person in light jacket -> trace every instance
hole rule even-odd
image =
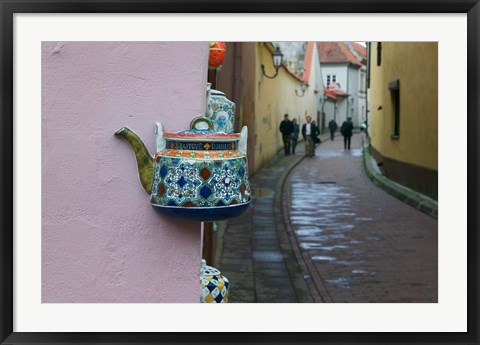
[[[305,148],[306,156],[309,157],[313,157],[314,146],[315,138],[317,133],[317,129],[314,123],[312,123],[312,117],[308,115],[306,118],[306,122],[302,127],[302,134],[303,138],[305,141]]]

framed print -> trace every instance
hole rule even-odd
[[[479,22],[480,6],[478,1],[322,1],[300,2],[108,1],[44,1],[0,0],[2,39],[1,43],[2,195],[0,340],[2,344],[44,343],[59,344],[281,343],[348,344],[427,343],[478,344],[478,145]],[[177,160],[156,168],[148,186],[137,168],[149,155],[136,152],[134,147],[155,142],[158,152],[166,148],[155,134],[177,132],[168,143],[179,157],[192,147],[192,132],[177,133],[185,129],[211,131],[222,122],[205,119],[190,123],[184,113],[199,113],[197,105],[212,98],[212,74],[222,70],[221,62],[210,68],[211,49],[217,49],[217,41],[231,42],[255,43],[255,49],[235,53],[232,65],[223,65],[225,75],[252,57],[263,63],[245,67],[245,75],[237,74],[245,90],[231,90],[233,94],[270,96],[257,79],[245,89],[247,74],[277,83],[278,66],[264,56],[277,57],[275,47],[267,42],[374,42],[377,65],[383,49],[391,42],[430,42],[438,51],[438,61],[425,61],[425,69],[438,71],[438,196],[440,203],[438,218],[438,282],[434,299],[393,303],[332,303],[326,299],[299,303],[227,303],[206,312],[191,286],[198,283],[196,262],[201,258],[209,232],[207,225],[152,216],[150,207],[136,206],[135,199],[160,200],[165,195],[175,195],[175,206],[191,202],[185,194],[189,185],[208,201],[213,188],[199,184],[210,179],[215,164],[204,163],[196,177],[178,175],[187,168],[180,163],[174,173],[164,171]],[[259,158],[270,148],[262,139],[263,128],[274,128],[277,114],[269,108],[256,108],[247,102],[236,102],[237,119],[231,102],[223,101],[229,124],[227,139],[235,135],[233,121],[260,118],[249,123],[248,142],[244,132],[238,148],[255,145]],[[375,111],[386,118],[388,109],[398,109],[403,82],[398,76],[387,77],[384,104],[375,104]],[[292,95],[296,105],[321,92],[299,77],[291,76],[301,86]],[[325,94],[331,98],[342,97],[341,87],[329,89],[328,85],[340,83],[341,74],[328,73]],[[227,166],[221,177],[224,188],[234,178],[247,176],[248,167],[241,165],[234,176]],[[113,134],[130,125],[139,139],[129,145]],[[406,65],[416,63],[414,47],[403,57]],[[396,114],[393,145],[403,133]],[[206,158],[217,154],[209,148],[220,145],[216,136],[208,145]],[[401,111],[425,109],[425,99]],[[169,190],[161,188],[166,175],[176,187]],[[345,98],[345,111],[354,113],[353,102]],[[262,160],[247,156],[251,170]],[[56,227],[56,232],[44,232],[45,224]],[[215,282],[225,288],[225,279],[216,277]],[[230,195],[224,191],[221,207]],[[153,163],[163,158],[150,154]],[[135,228],[135,236],[128,240],[130,230]],[[80,279],[74,267],[84,270]],[[203,120],[208,128],[195,127]],[[190,160],[200,153],[192,149]],[[312,69],[310,65],[301,67],[302,72]],[[239,185],[238,194],[248,190]],[[276,267],[276,279],[283,276]]]

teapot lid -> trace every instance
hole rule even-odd
[[[228,133],[216,131],[214,129],[213,121],[209,118],[204,116],[198,116],[193,119],[190,124],[190,129],[173,133],[168,133],[166,132],[162,135],[167,139],[180,140],[206,140],[204,139],[213,140],[217,140],[222,141],[239,139],[241,133]]]
[[[206,263],[205,259],[202,259],[201,266],[201,276],[218,276],[222,273],[219,270],[211,266],[206,265]]]
[[[210,89],[211,96],[212,95],[216,95],[225,96],[225,93],[221,91],[214,89]]]

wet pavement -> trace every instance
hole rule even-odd
[[[248,210],[240,216],[228,221],[226,228],[220,238],[221,244],[221,255],[217,266],[230,281],[230,303],[240,302],[249,303],[277,303],[312,302],[309,290],[304,280],[303,273],[298,265],[283,219],[282,189],[291,167],[299,163],[303,156],[303,155],[289,156],[277,155],[273,162],[266,166],[250,180],[253,197],[252,203]]]
[[[337,137],[335,141],[325,140],[317,148],[314,158],[304,158],[302,142],[298,146],[297,155],[284,157],[281,153],[267,166],[263,168],[250,180],[254,194],[252,205],[245,214],[227,222],[221,237],[220,255],[217,266],[230,281],[230,302],[258,303],[318,302],[358,303],[369,302],[437,302],[438,259],[437,242],[437,220],[390,195],[371,182],[366,175],[362,164],[361,135],[357,133],[352,139],[352,150],[344,150],[341,138]]]

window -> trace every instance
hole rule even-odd
[[[327,75],[327,84],[326,82],[327,87],[332,83],[336,83],[336,75]]]
[[[400,130],[400,99],[399,80],[397,79],[398,80],[394,80],[389,83],[389,88],[391,96],[392,107],[393,115],[393,130],[392,139],[397,139],[399,138]]]

